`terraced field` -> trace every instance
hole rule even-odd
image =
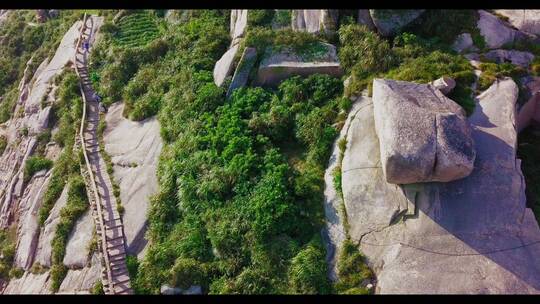
[[[119,20],[118,24],[119,30],[116,40],[118,44],[127,47],[134,47],[143,46],[159,37],[159,30],[153,16],[146,12],[138,12],[126,16]]]

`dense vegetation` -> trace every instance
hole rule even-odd
[[[32,75],[45,58],[52,58],[61,39],[65,33],[76,21],[82,17],[82,12],[74,10],[60,10],[59,16],[44,23],[36,23],[36,14],[34,10],[20,11],[11,13],[0,28],[0,37],[2,37],[2,42],[0,45],[0,94],[3,98],[0,102],[0,123],[7,121],[13,113],[14,107],[18,97],[18,88],[19,82],[22,78],[27,63],[32,58],[28,71],[28,75]]]
[[[391,46],[390,42],[370,31],[364,25],[351,24],[343,26],[339,29],[339,34],[341,46],[339,53],[341,63],[347,73],[351,73],[351,82],[346,91],[346,95],[353,95],[370,86],[374,77],[379,77],[423,83],[432,81],[443,76],[448,76],[456,79],[456,87],[449,97],[461,105],[470,114],[474,108],[471,86],[475,79],[473,68],[465,58],[450,51],[447,45],[432,38],[428,39],[406,32],[395,36]]]
[[[0,155],[2,155],[5,150],[7,146],[7,138],[4,136],[0,136]]]
[[[8,281],[10,277],[10,272],[12,275],[12,266],[15,254],[16,237],[15,235],[16,231],[16,227],[13,226],[12,229],[0,230],[0,280]]]
[[[521,166],[526,182],[526,188],[525,188],[527,200],[527,204],[533,211],[539,224],[540,222],[540,146],[540,136],[536,130],[535,132],[531,126],[529,128],[522,131],[518,139],[518,144],[517,157],[522,160]]]
[[[54,162],[50,160],[40,156],[32,156],[27,159],[25,165],[24,171],[25,181],[29,181],[32,176],[39,171],[43,170],[47,170],[51,168]]]
[[[137,11],[123,17],[120,19],[114,32],[115,38],[115,42],[122,46],[131,47],[145,45],[159,37],[159,30],[157,25],[155,16],[145,11]]]

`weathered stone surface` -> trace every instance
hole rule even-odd
[[[232,73],[233,69],[234,58],[240,46],[236,44],[226,51],[222,57],[216,62],[213,72],[214,82],[217,86],[221,86],[225,80],[227,76],[228,76]]]
[[[470,50],[476,49],[473,44],[472,36],[468,33],[462,33],[456,37],[456,39],[452,46],[452,47],[456,52],[461,53]]]
[[[51,282],[49,270],[42,274],[33,274],[27,271],[20,279],[14,279],[10,280],[9,284],[3,292],[3,294],[49,294],[53,293],[50,291],[52,280]]]
[[[17,237],[17,248],[14,263],[17,267],[20,267],[26,270],[30,269],[33,263],[34,254],[38,241],[38,237],[39,229],[37,221],[38,213],[42,203],[42,198],[47,187],[51,171],[47,172],[43,170],[38,172],[33,176],[28,185],[19,204],[19,212],[20,216]]]
[[[444,76],[430,83],[431,85],[440,90],[443,94],[447,95],[454,89],[456,84],[454,79]]]
[[[407,82],[382,79],[374,79],[373,84],[373,95],[376,131],[380,141],[381,161],[384,174],[387,182],[398,184],[406,184],[431,181],[449,181],[466,177],[472,170],[475,157],[473,142],[470,136],[470,129],[466,121],[463,109],[432,86]]]
[[[255,48],[246,47],[243,52],[242,56],[239,62],[234,74],[230,85],[226,95],[228,98],[236,88],[244,87],[247,84],[249,77],[250,72],[254,65],[257,58],[257,53]]]
[[[160,289],[160,293],[163,295],[178,295],[182,293],[182,289],[169,286],[170,285],[164,284],[166,285],[162,285]]]
[[[384,294],[393,293],[465,293],[469,294],[482,293],[540,293],[540,230],[530,209],[526,208],[523,177],[520,168],[520,161],[516,159],[515,103],[517,98],[517,86],[510,78],[497,82],[479,97],[479,102],[469,120],[473,127],[472,134],[476,143],[477,154],[475,168],[468,177],[447,183],[429,183],[401,186],[385,183],[380,165],[377,138],[373,122],[373,108],[369,105],[356,115],[347,136],[348,142],[342,169],[343,190],[351,238],[358,243],[377,277],[376,292]],[[405,204],[414,209],[405,211]]]
[[[92,216],[91,216],[90,207],[76,222],[76,223],[68,238],[65,255],[63,261],[64,265],[73,269],[80,269],[86,266],[88,262],[89,255],[88,248],[93,236],[94,224]]]
[[[107,125],[104,134],[105,151],[111,156],[114,170],[113,178],[118,182],[120,189],[120,197],[125,210],[123,217],[124,229],[127,241],[127,253],[143,257],[147,242],[144,236],[147,224],[147,214],[150,198],[158,189],[156,172],[158,160],[163,144],[160,135],[159,123],[155,117],[138,122],[131,121],[121,116],[125,104],[115,103],[110,108],[105,118]]]
[[[101,268],[99,259],[97,254],[93,254],[91,261],[91,265],[82,269],[74,270],[68,270],[68,271],[58,291],[58,294],[89,294],[91,290],[97,282],[101,279]]]
[[[376,31],[377,29],[371,17],[369,9],[359,9],[358,12],[358,23],[366,26],[372,31]]]
[[[192,286],[191,286],[186,290],[182,293],[185,295],[201,295],[202,293],[202,287],[198,285],[194,285]]]
[[[44,223],[44,227],[41,231],[39,238],[35,256],[34,261],[35,262],[47,267],[51,267],[52,250],[51,243],[54,237],[56,230],[58,224],[60,220],[60,210],[66,205],[67,201],[67,193],[68,187],[64,187],[64,188],[60,196],[54,206],[51,210],[49,216]]]
[[[255,80],[255,84],[261,86],[277,86],[281,81],[294,75],[308,76],[315,73],[326,74],[338,77],[343,74],[336,52],[335,46],[325,43],[320,43],[312,48],[314,48],[313,54],[299,54],[288,48],[283,48],[282,50],[276,51],[270,48],[266,50],[265,54],[258,69],[257,76]]]
[[[526,89],[524,93],[528,96],[528,100],[519,110],[517,117],[517,128],[518,132],[520,132],[527,127],[532,124],[540,124],[540,77],[527,77],[521,80],[524,85]]]
[[[230,28],[230,32],[233,43],[231,44],[235,44],[235,43],[238,39],[239,38],[244,36],[247,26],[248,10],[245,9],[241,10],[237,9],[233,9],[235,10],[231,10]]]
[[[484,10],[478,10],[479,14],[479,19],[477,25],[479,29],[481,34],[484,38],[486,42],[487,47],[492,49],[499,48],[505,44],[510,43],[525,36],[518,31],[512,28],[504,22],[495,16]]]
[[[486,53],[485,52],[485,57],[498,63],[510,62],[513,64],[521,66],[525,68],[529,68],[528,67],[534,58],[533,54],[529,52],[513,50],[498,49],[492,50]]]
[[[312,10],[307,9],[303,10],[292,10],[292,16],[291,25],[293,30],[300,31],[305,31],[310,33],[325,32],[330,32],[336,30],[337,24],[337,19],[338,15],[336,10]]]
[[[399,30],[419,17],[425,10],[421,9],[413,10],[401,10],[370,9],[370,15],[374,24],[378,30],[381,35],[386,36],[390,36],[394,34]]]
[[[323,237],[326,248],[326,261],[328,265],[328,277],[333,281],[337,281],[337,266],[338,254],[346,235],[344,225],[345,221],[344,214],[341,212],[342,208],[342,199],[338,194],[334,186],[334,179],[333,171],[340,165],[339,161],[340,149],[338,145],[339,140],[344,139],[351,127],[351,123],[366,102],[366,98],[370,100],[367,102],[371,104],[371,100],[364,95],[355,99],[347,118],[340,132],[339,136],[335,141],[332,148],[332,153],[330,157],[328,165],[324,175],[325,186],[324,191],[324,205],[326,221],[325,226],[322,232]]]
[[[540,10],[528,9],[499,9],[494,11],[504,16],[508,17],[509,21],[512,25],[520,30],[531,34],[540,35]]]

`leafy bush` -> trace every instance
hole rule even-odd
[[[526,70],[519,66],[508,63],[503,63],[499,64],[487,62],[480,64],[480,69],[482,72],[478,81],[478,90],[483,91],[487,89],[492,85],[495,80],[500,79],[504,77],[512,77],[516,83],[520,83],[519,78],[527,74]]]
[[[0,230],[0,256],[3,256],[0,260],[0,280],[8,281],[11,276],[10,273],[12,268],[15,255],[16,246],[15,241],[16,231],[16,227],[12,225],[12,229]]]
[[[25,181],[27,181],[37,172],[43,170],[47,170],[51,168],[54,162],[50,160],[43,157],[37,156],[32,156],[27,159],[25,165],[24,171]]]
[[[271,24],[273,17],[274,19],[275,10],[271,9],[266,9],[264,10],[248,10],[247,23],[248,23],[247,27],[249,28],[257,26],[268,26]]]
[[[397,64],[397,58],[393,52],[389,43],[363,25],[353,24],[341,26],[338,32],[341,46],[339,53],[340,62],[346,73],[350,73],[352,78],[351,84],[348,88],[347,95],[351,95],[359,92],[364,89],[371,80],[373,76],[387,71]]]
[[[53,264],[50,270],[51,286],[51,291],[56,293],[59,289],[63,280],[67,274],[68,270],[68,269],[65,265],[61,264]]]

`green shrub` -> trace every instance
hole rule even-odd
[[[372,272],[365,263],[364,258],[350,239],[346,239],[343,243],[338,258],[338,281],[335,283],[334,288],[338,293],[351,294],[364,294],[368,292],[363,285],[365,281],[373,278],[373,274]]]
[[[50,160],[43,157],[37,156],[32,156],[27,159],[25,164],[24,173],[26,183],[36,172],[43,170],[48,170],[52,167],[53,163],[54,162]]]
[[[2,155],[5,150],[7,146],[7,138],[4,136],[0,136],[0,155]]]
[[[101,280],[98,280],[94,285],[92,289],[91,294],[96,295],[104,295],[105,293],[104,294],[103,284]]]
[[[13,267],[9,272],[9,277],[12,279],[17,279],[22,277],[24,273],[24,269],[20,268],[21,267]]]
[[[51,285],[51,290],[52,292],[56,292],[58,291],[60,287],[62,282],[67,274],[68,270],[68,269],[65,265],[61,264],[53,264],[50,271]]]
[[[267,9],[265,10],[248,10],[248,14],[247,18],[248,28],[254,27],[257,26],[268,26],[271,24],[272,20],[274,17],[275,11],[272,9]]]
[[[309,294],[328,293],[330,290],[330,286],[327,277],[327,266],[325,260],[325,251],[319,235],[317,234],[315,238],[292,259],[290,268],[289,269],[289,284],[292,293]]]
[[[528,73],[522,67],[509,63],[505,63],[499,64],[486,62],[480,64],[480,69],[482,72],[478,81],[478,90],[483,91],[487,89],[492,85],[495,80],[500,79],[504,77],[512,77],[516,83],[520,83],[520,78],[526,75]]]

